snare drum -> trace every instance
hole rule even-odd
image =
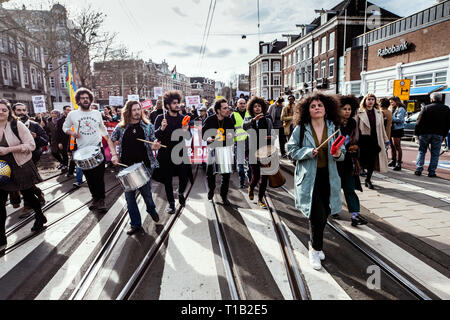
[[[120,171],[120,173],[116,176],[121,184],[125,192],[133,191],[139,189],[150,181],[150,175],[148,171],[143,162],[141,162],[132,165]]]
[[[267,145],[260,148],[256,151],[255,155],[257,159],[261,164],[261,175],[271,175],[276,174],[279,168],[279,162],[278,149],[271,145]]]
[[[73,159],[77,167],[83,170],[89,170],[94,168],[101,164],[104,160],[104,156],[103,156],[101,148],[98,146],[89,146],[76,150],[73,154]]]

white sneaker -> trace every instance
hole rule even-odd
[[[325,260],[325,255],[323,251],[322,250],[318,252],[318,253],[320,260]]]
[[[314,250],[310,244],[309,251],[309,260],[312,267],[316,270],[320,270],[322,266],[321,265],[321,261],[319,255],[319,251]]]

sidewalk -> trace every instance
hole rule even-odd
[[[372,213],[399,230],[406,232],[450,256],[450,182],[443,179],[431,179],[427,177],[418,177],[414,176],[412,171],[406,170],[400,172],[394,172],[390,171],[384,174],[374,173],[372,181],[376,189],[372,190],[363,187],[363,192],[358,194],[362,206],[366,208]]]

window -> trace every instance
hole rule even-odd
[[[360,93],[361,89],[361,84],[359,83],[354,83],[352,84],[351,85],[351,93],[352,95],[356,95],[359,96],[361,92]]]
[[[268,62],[267,61],[263,61],[263,65],[262,63],[263,67],[263,72],[268,72],[269,71],[268,68]]]
[[[42,83],[42,74],[39,70],[37,74],[38,76],[38,84],[41,85]]]
[[[268,86],[268,76],[267,75],[263,75],[262,79],[263,81],[263,86]]]
[[[431,73],[428,74],[416,75],[416,79],[415,84],[417,86],[423,86],[432,85],[433,74]]]
[[[48,70],[51,71],[53,70],[53,64],[52,63],[48,63]]]
[[[27,69],[25,67],[23,71],[23,76],[25,85],[28,85],[29,83],[29,73]]]
[[[320,76],[321,78],[325,78],[326,76],[326,61],[324,60],[322,61],[321,62],[321,71]]]
[[[287,66],[287,57],[285,56],[283,56],[283,64],[285,70]]]
[[[279,61],[275,61],[273,64],[273,71],[278,72],[280,71],[280,63]]]
[[[289,67],[291,64],[291,54],[290,54],[287,56],[288,58],[287,66]]]
[[[432,7],[429,9],[430,15],[429,13],[430,19],[429,17],[430,22],[434,21],[436,18],[436,7]]]
[[[19,81],[18,68],[18,66],[17,65],[13,63],[12,66],[12,77],[13,81]]]
[[[424,24],[429,22],[429,11],[428,9],[424,11],[423,14],[423,22]]]
[[[334,47],[335,43],[334,45],[335,39],[335,32],[331,32],[333,33],[330,33],[329,40],[329,50],[334,50]]]
[[[440,72],[436,72],[435,75],[435,84],[445,84],[447,81],[447,71],[442,71]]]
[[[36,46],[35,48],[35,61],[40,62],[40,57],[39,50]]]
[[[267,88],[263,88],[265,89],[262,89],[262,94],[264,98],[264,99],[268,100],[269,99],[268,95],[268,91]]]
[[[36,76],[36,70],[33,68],[31,68],[31,80],[32,88],[34,89],[36,86],[37,81]]]
[[[312,46],[313,45],[309,44],[307,46],[307,56],[306,58],[308,59],[312,57]]]
[[[306,47],[303,47],[301,50],[302,54],[301,52],[301,61],[305,60],[306,58],[307,60],[307,56]]]
[[[66,82],[65,75],[60,75],[59,79],[60,81],[60,85],[64,87],[66,84]]]
[[[55,88],[55,81],[54,77],[50,77],[50,86],[51,88]]]
[[[278,98],[280,95],[280,89],[273,89],[273,99]]]
[[[326,52],[326,36],[324,37],[322,37],[321,42],[321,54],[322,54]]]
[[[328,67],[329,71],[328,73],[328,77],[330,78],[334,77],[334,58],[330,58],[329,60]]]
[[[308,65],[307,68],[306,78],[305,82],[310,82],[311,80],[312,69],[311,65]]]
[[[8,53],[8,45],[6,36],[5,36],[1,34],[0,35],[0,52],[7,53]]]
[[[9,43],[10,53],[14,53],[15,55],[16,51],[16,45],[15,40],[14,38],[10,36],[9,39]]]
[[[439,4],[436,8],[436,19],[439,19],[443,17],[443,4]]]
[[[289,87],[291,86],[291,74],[290,72],[287,76],[287,82],[286,86]]]
[[[280,86],[280,76],[278,75],[274,75],[273,78],[273,85],[278,86]]]
[[[1,63],[2,72],[3,78],[5,84],[8,84],[9,76],[8,77],[9,71],[9,65],[7,61],[2,60]]]
[[[307,81],[305,79],[305,74],[306,72],[304,67],[302,67],[300,71],[300,81],[298,82],[303,82]]]
[[[314,57],[318,56],[319,52],[319,42],[318,40],[314,42]]]
[[[28,58],[33,59],[33,51],[31,45],[28,45],[27,50],[27,54]]]
[[[287,81],[288,83],[287,78],[287,74],[284,74],[284,87],[288,86],[287,85]]]
[[[318,77],[318,63],[315,63],[314,66],[314,79],[315,81]]]
[[[268,49],[267,45],[263,45],[265,46],[262,46],[262,54],[267,54],[268,53]]]

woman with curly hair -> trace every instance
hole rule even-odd
[[[365,186],[370,189],[374,189],[371,179],[374,170],[382,172],[387,172],[387,157],[386,152],[380,150],[385,150],[385,144],[389,142],[384,125],[383,113],[379,110],[375,94],[368,94],[361,100],[360,107],[356,114],[356,119],[360,133],[360,160],[362,165],[367,171],[365,182]]]
[[[402,154],[401,139],[404,135],[405,119],[406,113],[406,109],[404,105],[398,96],[393,96],[389,98],[390,106],[392,113],[391,147],[392,161],[387,165],[390,167],[394,167],[393,170],[396,171],[400,171],[402,162]]]
[[[352,95],[339,97],[341,106],[339,111],[340,113],[341,123],[339,127],[342,135],[346,137],[346,152],[344,161],[336,163],[341,180],[341,184],[347,204],[348,210],[351,214],[351,221],[352,226],[363,225],[367,224],[367,220],[359,215],[360,209],[360,202],[355,190],[362,190],[361,184],[359,179],[360,169],[358,157],[358,148],[359,132],[356,121],[354,117],[359,105],[358,99]],[[332,218],[339,218],[338,214],[334,214]]]
[[[338,113],[339,103],[334,97],[319,93],[314,93],[299,101],[295,107],[294,125],[296,126],[287,145],[288,153],[291,158],[296,161],[295,178],[295,204],[297,209],[309,219],[310,238],[309,249],[309,261],[313,268],[317,270],[321,269],[321,260],[326,259],[323,250],[323,234],[328,215],[338,213],[342,210],[341,190],[341,181],[337,170],[336,161],[344,161],[345,151],[344,145],[333,154],[329,151],[337,135],[332,138],[323,147],[318,148],[324,141],[336,131],[340,121]]]
[[[253,145],[256,143],[256,150],[257,150],[264,146],[271,144],[271,133],[273,126],[270,116],[267,112],[268,106],[262,97],[254,97],[251,98],[247,105],[247,109],[250,116],[245,118],[242,129],[247,130],[251,129],[255,130],[256,136],[256,140],[254,135],[249,135],[249,143]],[[263,199],[267,188],[268,180],[268,175],[261,175],[261,164],[258,160],[255,164],[250,162],[250,166],[252,177],[248,191],[248,193],[250,200],[254,200],[254,189],[259,182],[258,199],[258,205],[262,208],[267,208],[267,207]],[[261,139],[261,135],[266,137],[265,139]]]

